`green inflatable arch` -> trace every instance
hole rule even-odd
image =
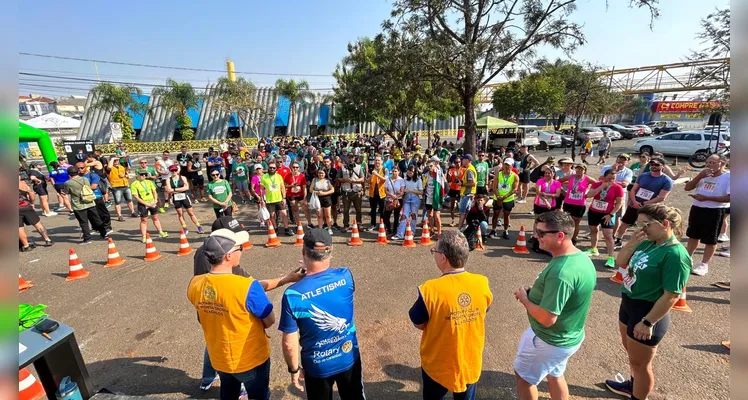
[[[49,136],[48,132],[30,126],[24,123],[19,121],[19,142],[37,142],[46,165],[48,169],[51,169],[50,163],[57,160],[57,155],[53,144]]]

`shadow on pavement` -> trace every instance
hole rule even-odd
[[[477,390],[477,398],[503,399],[516,398],[516,389],[515,376],[509,373],[494,371],[482,371]],[[421,395],[420,391],[416,392],[401,392],[397,386],[404,386],[394,381],[384,381],[386,382],[366,383],[366,395],[375,398],[420,399]],[[391,364],[384,366],[383,371],[389,376],[397,380],[408,380],[421,384],[421,367],[411,367],[400,364]],[[584,398],[618,398],[607,390],[601,385],[599,390],[569,384],[569,394]],[[547,385],[545,381],[538,386],[539,393],[549,394]],[[389,389],[394,389],[394,391],[385,391]]]
[[[595,290],[598,290],[611,296],[619,299],[621,291],[621,284],[616,283],[610,280],[609,277],[598,277],[596,283]]]
[[[88,364],[88,369],[94,383],[95,388],[105,388],[116,393],[139,396],[145,396],[162,394],[181,393],[189,397],[208,398],[218,397],[215,391],[203,392],[199,390],[199,380],[188,376],[185,371],[166,367],[162,365],[168,359],[161,357],[135,357],[131,358],[119,358],[101,361]]]
[[[730,350],[724,346],[720,344],[710,344],[706,345],[682,345],[683,348],[700,351],[709,352],[717,354],[721,354],[728,355],[730,354]]]
[[[716,304],[722,304],[727,305],[731,304],[730,299],[724,299],[707,297],[694,295],[689,295],[688,294],[687,299],[693,301],[699,301],[708,302]]]

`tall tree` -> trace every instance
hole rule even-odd
[[[259,139],[259,125],[268,120],[274,115],[274,109],[269,109],[257,102],[257,88],[252,82],[242,77],[232,81],[226,77],[221,77],[213,90],[215,96],[215,100],[214,104],[222,111],[232,113],[236,113],[239,119],[244,123],[240,125],[240,135],[245,138],[247,131],[253,134]]]
[[[637,96],[624,101],[621,110],[622,114],[627,114],[632,116],[634,120],[640,115],[649,116],[651,113],[651,109],[648,101],[641,97]]]
[[[383,24],[385,30],[401,30],[420,43],[421,56],[415,60],[427,68],[428,76],[439,78],[453,87],[459,94],[465,115],[465,145],[467,152],[474,152],[476,125],[474,110],[474,99],[480,89],[500,74],[510,72],[515,65],[528,62],[535,56],[538,46],[547,45],[565,51],[572,51],[585,41],[580,25],[568,19],[576,9],[576,0],[395,0],[391,19]],[[658,0],[628,0],[631,6],[649,8],[653,19],[659,14],[655,6]]]
[[[563,82],[546,75],[532,73],[520,79],[497,87],[493,94],[493,105],[502,117],[528,118],[529,114],[533,113],[548,117],[561,107],[563,101],[564,89]]]
[[[284,96],[290,103],[289,126],[288,133],[291,137],[296,135],[295,121],[296,117],[296,105],[305,103],[314,99],[315,95],[310,89],[308,82],[304,80],[298,82],[291,80],[277,79],[275,86],[276,93],[280,96]]]
[[[92,88],[90,94],[93,100],[86,112],[88,116],[95,110],[100,110],[112,113],[112,120],[121,124],[123,141],[129,141],[133,139],[135,132],[132,126],[132,119],[129,114],[128,110],[136,114],[144,114],[149,111],[147,104],[144,104],[137,101],[134,96],[142,96],[142,91],[138,88],[131,85],[122,85],[118,86],[108,82],[102,82]]]
[[[695,37],[700,40],[702,48],[691,52],[689,59],[698,61],[719,58],[730,58],[730,7],[723,9],[717,9],[701,20],[701,30]],[[694,75],[696,80],[700,82],[727,85],[726,89],[717,90],[707,93],[705,97],[707,101],[715,101],[719,103],[709,103],[703,106],[701,111],[705,114],[719,113],[729,117],[730,113],[730,64],[726,63],[720,66],[706,66],[698,67]]]
[[[203,96],[197,93],[190,83],[186,82],[179,82],[170,78],[166,80],[166,85],[157,87],[152,90],[152,96],[161,96],[160,103],[162,107],[176,114],[177,128],[180,129],[181,136],[183,140],[190,140],[194,139],[194,132],[192,129],[192,121],[187,113],[189,109],[193,108],[195,109],[199,108],[199,103]]]
[[[459,104],[456,92],[443,82],[424,78],[424,70],[414,59],[418,53],[414,43],[408,41],[396,32],[377,35],[374,39],[364,38],[348,46],[348,55],[343,58],[333,75],[337,81],[334,98],[337,121],[374,122],[389,136],[400,144],[405,136],[412,122],[418,117],[428,121],[458,114]]]

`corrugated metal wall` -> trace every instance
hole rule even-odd
[[[210,95],[216,85],[209,85],[204,89],[207,95],[199,111],[199,120],[192,123],[196,125],[195,139],[200,140],[219,139],[227,136],[231,116],[228,112],[220,111],[215,104],[215,97]],[[151,112],[145,115],[139,140],[151,142],[172,140],[176,125],[175,115],[160,107],[160,98],[151,95],[148,104]],[[107,111],[97,110],[84,114],[78,135],[78,139],[89,139],[99,143],[108,142],[111,113]],[[291,110],[279,110],[279,97],[271,86],[257,89],[255,100],[270,112],[270,117],[257,128],[260,137],[273,136],[278,118],[288,120],[288,115],[278,115]],[[309,125],[321,125],[323,121],[320,117],[324,104],[321,103],[321,95],[317,94],[311,103],[296,104],[294,124],[296,135],[305,136],[309,135]],[[464,121],[463,115],[443,120],[433,120],[431,130],[456,130]],[[356,133],[357,123],[351,123],[339,129],[328,128],[327,133]],[[377,133],[382,130],[376,123],[368,122],[361,125],[361,133]],[[331,124],[335,120],[336,109],[335,105],[328,105],[328,111],[321,116],[327,116],[326,125]],[[416,119],[411,123],[410,130],[426,130],[427,126],[424,120]],[[86,111],[96,99],[89,94],[86,103]],[[247,131],[247,136],[253,135]]]

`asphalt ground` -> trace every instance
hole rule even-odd
[[[126,264],[106,270],[107,242],[96,238],[90,245],[79,245],[78,222],[69,220],[64,212],[42,220],[56,244],[19,254],[19,271],[34,287],[19,295],[21,303],[46,304],[50,316],[73,327],[95,387],[130,395],[176,398],[218,398],[218,388],[203,393],[198,389],[202,363],[204,340],[194,309],[185,296],[192,273],[192,256],[178,257],[179,226],[173,207],[159,217],[170,238],[160,239],[149,222],[149,229],[162,259],[144,263],[145,246],[140,242],[138,219],[127,217],[125,222],[113,221],[113,238]],[[332,265],[350,267],[356,280],[356,323],[363,362],[366,394],[369,399],[420,399],[419,332],[411,324],[406,313],[416,298],[416,285],[440,275],[426,246],[407,249],[391,242],[388,246],[375,245],[376,233],[361,232],[363,247],[346,247],[348,236],[336,232]],[[730,398],[730,352],[719,343],[730,338],[730,292],[710,285],[715,281],[730,280],[729,258],[714,257],[707,277],[690,276],[687,301],[693,313],[673,312],[672,325],[654,358],[655,390],[650,399],[707,399]],[[495,299],[487,318],[483,371],[478,387],[479,399],[516,399],[512,364],[521,333],[528,327],[527,315],[511,293],[520,286],[531,284],[550,258],[535,254],[517,255],[512,252],[520,225],[532,226],[531,203],[517,205],[513,214],[511,240],[488,239],[486,252],[471,252],[468,270],[488,276]],[[627,357],[620,343],[617,318],[621,287],[608,279],[614,272],[605,268],[603,256],[594,258],[599,277],[587,323],[585,343],[570,360],[566,374],[572,398],[618,398],[604,388],[603,382],[619,372],[628,375]],[[263,248],[268,233],[257,225],[254,205],[241,206],[238,218],[248,227],[254,247],[244,252],[241,265],[257,279],[278,277],[298,266],[301,250],[293,245],[295,238],[279,232],[282,248]],[[299,399],[300,393],[291,388],[281,349],[281,336],[275,326],[267,331],[271,339],[271,385],[273,399]],[[74,248],[90,276],[80,280],[66,282],[69,248]],[[667,202],[687,214],[691,203],[680,182]],[[195,208],[200,221],[209,228],[214,212],[202,202]],[[203,238],[191,227],[188,238],[193,248],[198,248]],[[283,288],[268,293],[278,312]],[[614,142],[614,153],[627,150],[633,141]],[[561,156],[562,149],[539,153],[541,161],[547,155]],[[27,228],[30,239],[42,242],[35,230]],[[541,398],[549,398],[546,384],[540,384]],[[579,248],[588,249],[589,242],[581,239]],[[600,168],[591,166],[589,173],[596,174]],[[443,213],[443,222],[449,223],[448,213]],[[700,262],[701,248],[694,257]]]

